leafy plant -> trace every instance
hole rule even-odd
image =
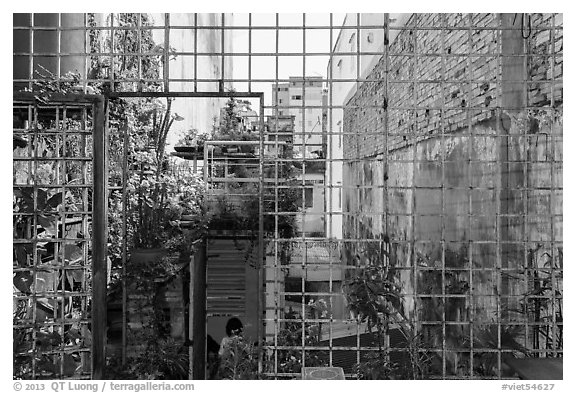
[[[146,343],[145,350],[137,356],[130,357],[124,365],[121,362],[119,357],[113,357],[109,358],[106,370],[106,377],[110,379],[122,379],[137,380],[144,379],[167,380],[179,380],[188,379],[189,358],[188,353],[188,348],[183,346],[171,338],[167,338],[149,337],[145,342]]]
[[[129,283],[128,290],[129,304],[138,311],[129,317],[139,326],[128,331],[128,340],[132,350],[132,355],[127,358],[126,364],[122,365],[119,356],[113,355],[109,358],[106,372],[109,378],[118,379],[187,379],[189,363],[188,356],[188,347],[170,336],[170,322],[166,317],[162,308],[163,291],[165,283],[180,275],[187,264],[180,264],[174,254],[169,254],[152,261],[143,261],[137,258],[130,258],[127,262],[125,274],[119,277]],[[110,293],[118,291],[120,286],[120,279],[111,285]]]
[[[256,351],[252,343],[245,342],[241,336],[232,336],[230,339],[220,362],[219,374],[219,379],[242,380],[260,379],[261,377],[258,371],[258,361]]]
[[[415,328],[404,315],[402,301],[402,293],[395,267],[396,263],[394,254],[388,251],[389,240],[385,235],[383,243],[375,244],[368,243],[364,249],[352,256],[352,261],[357,266],[353,275],[346,280],[344,288],[348,309],[359,322],[366,322],[368,331],[375,331],[379,350],[363,355],[362,361],[354,367],[359,379],[422,379],[427,375],[431,361],[431,357],[425,349],[425,343],[422,333],[417,333]],[[384,339],[389,334],[392,323],[403,337],[404,344],[401,349],[395,349],[405,354],[400,357],[406,359],[405,365],[391,362]]]
[[[395,270],[390,260],[390,254],[384,247],[368,249],[362,253],[357,255],[357,268],[354,276],[345,282],[345,294],[348,308],[354,316],[361,322],[366,322],[369,332],[375,327],[378,337],[379,350],[382,350],[384,334],[387,329],[390,318],[401,310],[401,292],[395,276]]]
[[[292,311],[285,314],[285,319],[294,319],[294,321],[285,322],[283,328],[279,331],[277,339],[277,346],[284,347],[294,347],[290,349],[278,349],[276,354],[277,358],[277,369],[279,373],[301,373],[303,363],[301,345],[304,341],[304,347],[309,347],[318,346],[320,339],[320,324],[303,323],[299,321],[296,313]],[[308,367],[319,367],[328,365],[328,357],[321,352],[304,351],[304,364]],[[315,308],[321,310],[319,316],[326,310],[324,303],[312,302],[306,308],[311,309]],[[272,361],[268,368],[273,372],[274,370],[274,365]]]
[[[489,352],[480,352],[484,349],[494,350],[499,349],[508,350],[512,352],[503,353],[503,357],[510,356],[528,356],[530,351],[517,341],[523,336],[523,327],[516,325],[501,326],[499,330],[499,325],[494,324],[475,329],[474,333],[473,346],[476,350],[474,357],[477,361],[474,368],[479,375],[486,376],[497,376],[497,367],[498,353],[493,351]],[[464,336],[464,346],[470,348],[471,344],[470,337]],[[500,338],[497,335],[500,329]]]
[[[77,228],[71,229],[73,220],[83,220],[74,213],[82,209],[85,203],[78,189],[49,186],[55,183],[53,164],[49,162],[37,166],[34,173],[14,163],[15,184],[35,183],[36,187],[20,186],[13,188],[13,270],[14,290],[17,296],[34,295],[27,298],[14,299],[13,320],[14,331],[13,340],[14,378],[55,378],[77,375],[86,372],[81,353],[76,348],[90,345],[91,335],[88,329],[80,327],[79,321],[85,318],[86,307],[80,297],[70,296],[60,300],[43,294],[64,291],[71,293],[90,290],[90,274],[82,268],[85,262],[90,263],[89,256],[84,253],[84,234]],[[47,161],[58,155],[62,157],[75,157],[80,155],[80,145],[77,137],[71,133],[65,145],[57,147],[54,135],[43,135],[42,129],[59,127],[65,130],[81,129],[80,122],[70,119],[57,125],[52,117],[36,120],[34,133],[26,138],[26,145],[16,145],[15,149],[25,147],[30,143],[34,145],[36,157],[45,157]],[[58,181],[70,186],[75,184],[81,171],[78,163],[71,163]],[[44,84],[51,88],[37,93],[37,100],[41,102],[40,96],[49,91],[59,91],[53,87],[53,80]],[[66,323],[55,326],[49,323],[55,320],[57,316],[64,316]],[[50,354],[63,348],[69,350],[63,357]],[[15,151],[15,156],[28,157],[29,151]],[[24,328],[33,319],[34,329]],[[59,242],[58,238],[67,238],[68,242]]]

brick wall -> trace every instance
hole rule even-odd
[[[344,112],[344,169],[343,184],[344,238],[369,239],[389,235],[400,266],[406,269],[402,275],[405,294],[426,287],[427,273],[412,274],[414,264],[425,267],[482,268],[494,269],[499,254],[503,268],[523,268],[528,262],[541,267],[543,260],[529,262],[532,250],[562,248],[562,70],[563,30],[551,30],[553,18],[556,26],[562,26],[562,15],[534,14],[530,15],[531,34],[524,42],[525,77],[519,76],[523,102],[521,111],[503,107],[502,65],[514,58],[502,56],[502,30],[490,30],[501,23],[498,14],[460,15],[417,14],[411,17],[394,42],[390,43],[388,60],[383,57],[346,105]],[[507,294],[521,295],[526,289],[489,271],[473,273],[470,290],[475,296],[474,318],[493,318],[496,297],[490,297],[499,281]],[[430,318],[425,309],[415,310],[411,306],[412,298],[406,297],[407,310],[422,319]],[[455,319],[465,321],[470,317],[467,307],[454,311]],[[470,26],[470,19],[474,27],[461,30],[440,30],[441,26]],[[388,88],[385,83],[385,69],[389,62]],[[498,242],[510,242],[498,250]],[[451,279],[461,280],[455,272]]]
[[[370,157],[382,152],[386,143],[389,149],[405,147],[411,143],[437,135],[444,126],[444,132],[453,132],[493,117],[499,105],[499,85],[501,60],[498,55],[501,51],[500,32],[492,29],[499,26],[498,14],[475,14],[470,18],[473,28],[462,30],[433,30],[442,26],[457,27],[469,26],[468,17],[461,14],[444,14],[445,20],[438,14],[414,14],[389,48],[389,77],[387,94],[384,80],[386,57],[382,58],[367,78],[370,82],[364,83],[346,105],[344,119],[344,129],[357,135],[345,135],[344,158]],[[563,23],[561,15],[535,14],[531,16],[532,30],[530,37],[526,40],[528,105],[538,107],[551,104],[553,86],[555,104],[562,103],[562,72],[563,30],[551,30],[553,18],[556,25]],[[385,111],[386,104],[388,108],[388,138],[386,142]],[[552,40],[556,56],[550,56]],[[556,83],[546,82],[555,78]],[[443,110],[444,114],[442,125],[441,114]]]

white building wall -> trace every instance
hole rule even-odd
[[[346,81],[328,83],[328,104],[334,107],[343,107],[356,91],[359,82],[355,81],[366,77],[381,58],[381,54],[361,54],[365,52],[382,52],[384,48],[384,14],[378,13],[364,14],[348,13],[345,18],[341,29],[333,49],[333,55],[328,64],[328,80],[346,79]],[[342,190],[343,166],[342,162],[343,154],[343,123],[343,108],[328,110],[328,131],[326,181],[326,208],[329,215],[327,225],[327,237],[342,239]],[[411,14],[390,14],[391,26],[402,26]],[[391,43],[399,31],[391,28],[389,40]],[[360,27],[346,29],[347,26]],[[362,26],[371,26],[366,28]]]
[[[312,152],[322,150],[323,77],[290,77],[288,83],[272,84],[272,106],[278,106],[278,116],[285,115],[294,115],[294,136],[293,141],[295,158],[318,158],[317,154]],[[325,210],[324,173],[315,173],[305,172],[304,177],[305,184],[313,184],[313,206],[305,209],[306,214],[297,216],[298,230],[308,233],[325,233],[325,221],[323,215]]]
[[[293,107],[302,107],[300,108],[290,108],[288,113],[295,116],[295,134],[294,143],[295,151],[300,152],[301,156],[307,158],[313,158],[317,156],[311,152],[322,149],[322,94],[323,86],[322,77],[307,77],[304,81],[298,77],[290,77],[288,94],[289,96],[289,105]]]
[[[169,64],[169,79],[188,79],[193,81],[177,81],[171,82],[169,87],[171,92],[193,92],[195,88],[193,79],[213,79],[214,81],[196,83],[196,92],[219,92],[219,78],[232,79],[233,59],[230,55],[224,58],[224,71],[222,71],[222,56],[204,56],[200,54],[210,52],[215,53],[222,52],[222,31],[215,29],[196,29],[197,42],[195,47],[195,33],[193,29],[170,29],[169,41],[172,48],[177,52],[184,52],[193,53],[195,48],[200,56],[196,56],[196,63],[197,76],[194,75],[195,67],[195,56],[189,55],[177,55]],[[172,109],[185,119],[181,122],[174,125],[175,131],[184,131],[190,129],[196,129],[201,132],[209,132],[212,128],[214,119],[219,117],[221,108],[225,103],[226,99],[210,98],[186,98],[173,101]],[[170,26],[194,26],[195,20],[195,13],[170,13]],[[220,26],[222,22],[220,13],[202,14],[198,13],[197,18],[197,26]],[[224,53],[232,53],[232,30],[225,30],[224,43]],[[154,30],[154,39],[159,45],[164,43],[164,30]],[[178,132],[171,132],[168,138],[169,148],[175,144],[179,138]],[[156,26],[164,24],[164,14],[152,14]],[[234,87],[232,83],[226,82],[223,89],[227,91]],[[231,24],[232,14],[225,14],[226,24]]]

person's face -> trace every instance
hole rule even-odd
[[[242,328],[237,328],[239,329],[233,329],[231,330],[232,336],[238,336],[242,335]]]

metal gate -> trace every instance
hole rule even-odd
[[[104,359],[106,300],[106,203],[106,135],[104,125],[104,100],[102,96],[79,95],[56,95],[19,93],[14,95],[13,116],[13,214],[14,292],[13,303],[14,377],[26,379],[102,378]]]

